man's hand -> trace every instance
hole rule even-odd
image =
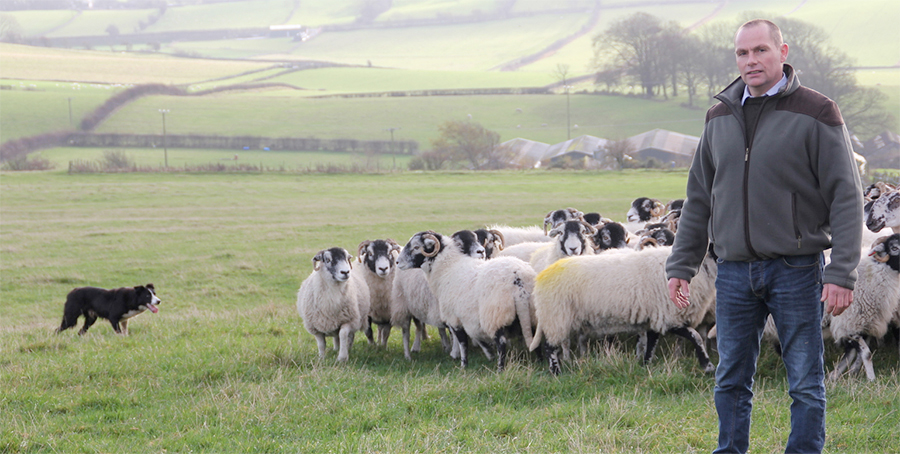
[[[668,281],[668,288],[670,300],[679,308],[682,309],[687,308],[690,304],[689,298],[690,294],[689,287],[689,282],[685,280],[676,278],[670,278]]]
[[[826,302],[826,312],[835,316],[840,315],[853,301],[853,291],[849,289],[833,284],[826,283],[823,286],[821,302]],[[671,279],[670,281],[670,295],[671,293]]]

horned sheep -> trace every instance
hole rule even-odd
[[[715,279],[717,270],[714,259],[707,255],[697,276],[692,280],[691,303],[686,309],[679,309],[669,301],[665,276],[665,261],[672,251],[670,246],[634,251],[610,251],[595,255],[569,257],[558,261],[537,275],[534,293],[535,314],[539,322],[529,349],[535,350],[546,339],[545,349],[552,373],[559,374],[559,347],[579,330],[587,330],[589,334],[600,335],[647,332],[648,343],[642,354],[644,362],[651,361],[659,334],[671,333],[687,338],[693,343],[700,365],[707,373],[714,370],[700,336],[694,328],[700,323],[715,300]]]
[[[313,259],[313,271],[302,283],[297,294],[297,308],[308,332],[316,338],[320,358],[324,358],[326,353],[326,336],[334,338],[334,348],[339,351],[337,361],[347,361],[356,331],[363,330],[367,324],[367,317],[369,310],[369,290],[363,279],[357,273],[351,273],[352,265],[352,257],[346,249],[334,247],[318,252]]]
[[[532,268],[520,260],[509,257],[500,257],[487,261],[478,260],[463,254],[453,239],[432,231],[425,231],[414,234],[401,252],[397,262],[400,269],[422,268],[430,288],[438,300],[442,318],[460,342],[460,360],[463,367],[467,365],[467,348],[470,339],[482,345],[492,343],[496,346],[499,371],[505,367],[509,337],[517,321],[527,344],[531,339],[531,296],[535,274]]]

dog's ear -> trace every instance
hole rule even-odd
[[[145,285],[145,287],[155,292],[155,289],[153,284],[151,283],[149,283]]]

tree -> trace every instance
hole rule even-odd
[[[0,16],[0,42],[17,43],[21,41],[23,36],[22,28],[15,16],[3,12]]]
[[[635,151],[635,146],[627,139],[611,140],[600,148],[599,153],[605,166],[609,166],[616,170],[620,170],[624,168],[626,162]]]
[[[654,89],[661,83],[660,68],[657,48],[660,44],[658,37],[663,28],[660,19],[646,13],[639,12],[613,24],[603,33],[594,38],[593,45],[597,61],[612,60],[616,66],[626,68],[629,74],[637,80],[646,96],[653,96]]]
[[[438,127],[440,134],[438,138],[432,141],[434,151],[441,155],[448,156],[450,161],[467,163],[471,169],[497,169],[507,167],[510,162],[497,146],[499,142],[499,133],[488,130],[478,123],[470,121],[447,121]]]
[[[110,24],[105,30],[105,31],[110,37],[115,38],[119,36],[120,32],[118,28],[115,24]]]

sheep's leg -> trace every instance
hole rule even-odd
[[[333,346],[333,350],[337,352],[338,351],[340,350],[341,343],[340,336],[336,334],[332,336],[334,345]]]
[[[318,353],[320,358],[324,358],[326,355],[326,342],[325,335],[318,332],[315,336],[318,348]]]
[[[379,343],[381,347],[386,347],[391,330],[391,324],[378,324],[378,329]]]
[[[355,336],[356,331],[351,329],[348,335],[347,348],[348,355],[351,352],[353,347]]]
[[[715,371],[715,366],[711,363],[702,338],[696,330],[690,327],[681,327],[669,331],[686,339],[693,344],[700,366],[707,373],[711,373]]]
[[[502,372],[505,368],[505,364],[507,359],[507,353],[508,345],[507,332],[506,328],[500,328],[495,335],[495,341],[498,359],[498,372]]]
[[[478,340],[473,340],[481,349],[488,360],[493,360],[493,354],[490,350],[490,347],[487,345]]]
[[[841,343],[844,348],[844,353],[833,371],[828,376],[829,380],[834,380],[838,379],[851,363],[856,359],[857,353],[857,345],[854,345],[853,340],[843,340]]]
[[[459,355],[461,363],[461,368],[466,368],[468,363],[467,352],[469,341],[469,337],[465,331],[461,328],[450,328],[450,329],[459,342]]]
[[[411,360],[410,349],[410,327],[409,320],[405,321],[407,322],[401,323],[402,337],[402,342],[404,351],[404,355],[407,360]],[[417,335],[418,338],[418,332]]]
[[[648,337],[647,333],[648,332],[644,331],[639,333],[637,342],[636,347],[636,352],[637,356],[643,360],[644,355],[647,349]]]
[[[372,327],[372,321],[371,317],[368,317],[364,331],[370,345],[374,345],[375,343]]]
[[[639,346],[643,345],[643,351],[640,352],[643,365],[648,365],[654,356],[660,333],[651,330],[647,330],[640,336],[646,340],[639,339],[638,344]]]
[[[339,333],[340,344],[340,348],[337,360],[340,361],[347,361],[349,357],[349,350],[353,333],[353,329],[347,324],[341,326]]]
[[[458,340],[451,330],[449,335],[451,342],[451,348],[450,355],[452,359],[459,359],[460,353],[460,345]]]
[[[561,371],[561,367],[559,357],[559,352],[560,348],[557,346],[552,346],[547,343],[543,343],[544,352],[548,359],[550,373],[554,375],[559,375]]]
[[[427,339],[427,328],[425,324],[414,317],[412,320],[416,327],[416,334],[414,343],[412,347],[412,351],[417,352],[421,351],[421,344],[423,339]]]
[[[867,378],[870,382],[875,380],[875,374],[872,359],[872,353],[867,343],[863,337],[859,336],[855,336],[858,343],[859,359],[864,367]],[[858,370],[860,366],[855,366],[854,369]]]
[[[453,348],[453,342],[447,334],[445,327],[438,327],[438,333],[440,337],[442,349],[446,352],[451,352]]]

